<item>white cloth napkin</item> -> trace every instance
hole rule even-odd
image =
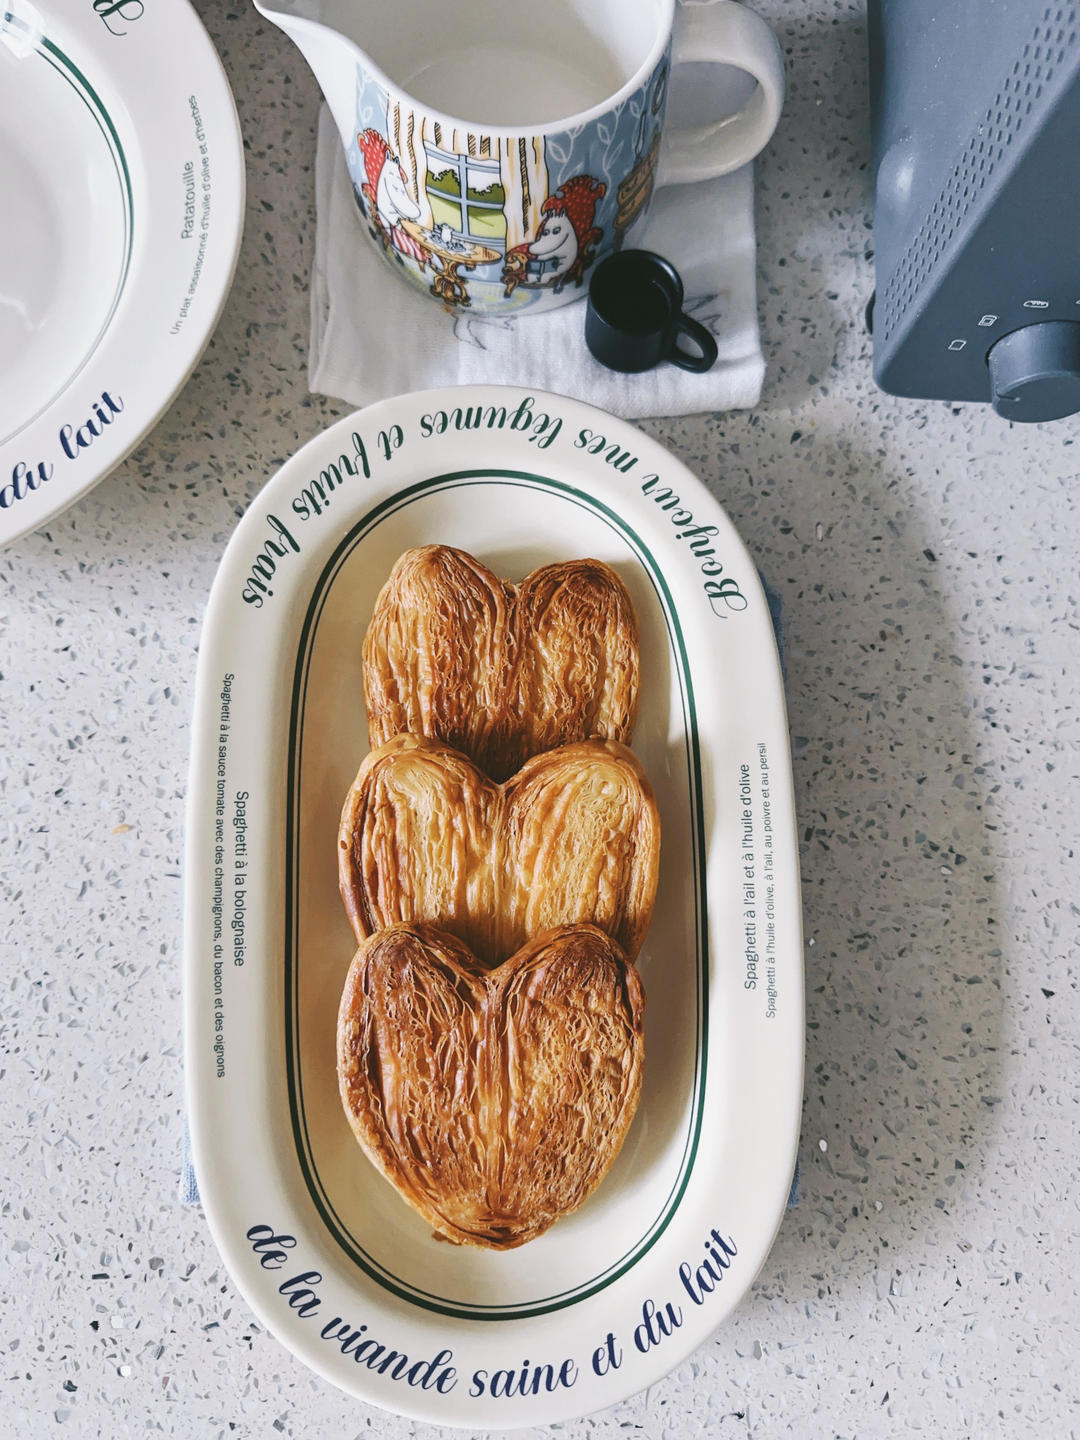
[[[319,121],[316,163],[316,247],[311,290],[310,389],[362,406],[396,394],[432,387],[474,383],[504,383],[551,391],[584,400],[625,419],[751,408],[760,399],[764,370],[757,317],[752,165],[714,181],[658,189],[638,245],[664,255],[681,271],[687,299],[685,308],[716,336],[720,356],[710,371],[696,375],[667,363],[638,376],[613,372],[594,360],[584,343],[584,299],[543,314],[501,318],[445,309],[395,276],[366,233],[352,191],[339,135],[325,106]]]

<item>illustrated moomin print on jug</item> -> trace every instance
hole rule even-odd
[[[373,241],[400,266],[402,272],[452,308],[470,307],[477,311],[544,308],[582,287],[596,258],[624,245],[628,233],[645,211],[654,185],[667,86],[668,58],[665,53],[646,84],[609,111],[600,122],[519,137],[454,128],[397,101],[370,75],[358,70],[355,138],[346,153],[355,196]]]
[[[736,0],[549,0],[542,14],[501,0],[469,0],[467,6],[424,0],[254,0],[258,10],[293,39],[316,74],[341,139],[357,205],[388,276],[393,274],[453,312],[505,317],[567,304],[583,294],[595,264],[618,249],[638,246],[654,189],[695,183],[729,173],[750,161],[773,134],[785,90],[779,41],[763,19]],[[742,105],[733,109],[729,75],[741,70],[753,84],[739,84]],[[702,67],[717,69],[717,84],[703,79]],[[666,104],[670,76],[677,103]],[[667,108],[676,110],[675,123],[664,125]]]

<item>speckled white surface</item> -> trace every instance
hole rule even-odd
[[[783,41],[791,89],[784,120],[758,171],[761,308],[769,375],[757,412],[647,426],[706,478],[784,599],[805,899],[808,1037],[801,1200],[738,1317],[661,1385],[613,1410],[560,1429],[566,1437],[1070,1436],[1080,1432],[1075,1357],[1080,1341],[1077,1145],[1077,866],[1080,421],[1012,431],[983,411],[890,400],[873,389],[860,314],[871,287],[863,8],[846,0],[762,0]],[[236,92],[250,165],[247,231],[236,284],[215,340],[188,386],[140,450],[91,496],[48,529],[1,554],[2,875],[0,1436],[329,1437],[443,1435],[353,1403],[307,1372],[254,1322],[220,1265],[199,1212],[175,1203],[181,1133],[179,879],[189,715],[200,618],[215,566],[237,517],[276,465],[341,411],[304,388],[317,91],[288,42],[249,7],[200,0]]]

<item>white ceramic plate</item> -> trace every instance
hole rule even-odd
[[[199,663],[188,818],[185,897],[186,1066],[196,1171],[209,1224],[234,1279],[263,1322],[311,1367],[364,1400],[433,1423],[505,1428],[554,1422],[608,1405],[656,1380],[702,1342],[745,1294],[767,1253],[785,1208],[796,1152],[802,1089],[803,993],[797,852],[783,692],[771,619],[753,566],[733,527],[702,485],[670,454],[633,427],[571,400],[499,387],[426,392],[382,403],[339,423],[303,448],[267,485],[232,537],[209,603]],[[646,990],[646,1076],[641,1104],[616,1165],[586,1205],[533,1242],[503,1255],[442,1244],[371,1166],[353,1140],[336,1092],[334,1039],[337,1002],[354,947],[337,890],[336,837],[342,799],[368,747],[362,697],[361,642],[377,592],[403,549],[432,541],[460,546],[514,579],[549,561],[593,555],[617,567],[636,602],[642,637],[642,699],[634,746],[656,790],[664,830],[657,911],[639,963]]]
[[[215,326],[231,282],[242,231],[244,188],[243,152],[233,98],[214,48],[187,0],[158,4],[126,0],[0,0],[0,185],[5,219],[0,228],[0,546],[40,527],[102,479],[145,435],[188,377]]]

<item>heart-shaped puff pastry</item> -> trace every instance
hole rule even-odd
[[[583,741],[533,758],[501,786],[488,779],[468,758],[440,742],[402,734],[367,755],[345,800],[339,836],[339,879],[346,910],[358,941],[395,923],[430,925],[456,936],[489,968],[499,965],[530,940],[557,926],[591,922],[615,939],[631,961],[637,956],[650,922],[657,888],[660,828],[656,804],[641,765],[630,750],[614,741]]]
[[[643,989],[636,971],[609,937],[590,925],[566,927],[532,942],[492,973],[479,972],[467,949],[452,937],[426,927],[396,925],[365,940],[352,962],[341,1001],[337,1032],[339,1089],[352,1131],[371,1161],[439,1234],[456,1243],[506,1250],[523,1244],[581,1205],[604,1177],[623,1143],[639,1099],[643,1065]]]
[[[364,685],[370,743],[374,747],[403,732],[439,739],[466,754],[496,781],[509,777],[530,757],[563,744],[594,737],[631,742],[638,701],[639,665],[637,620],[630,597],[618,574],[600,561],[588,559],[545,565],[514,586],[466,553],[442,544],[409,549],[399,558],[378,597],[363,647]]]

